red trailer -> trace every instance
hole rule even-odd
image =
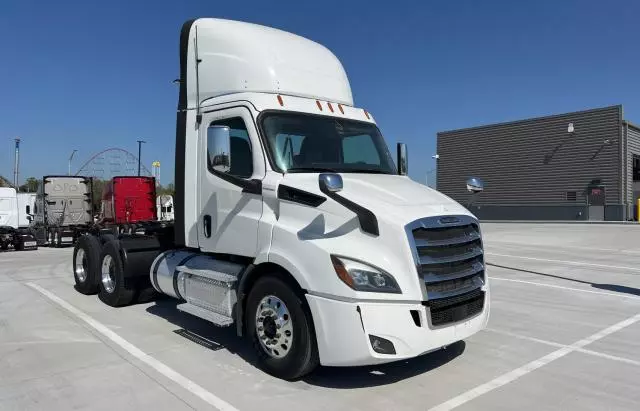
[[[118,176],[113,178],[105,186],[102,193],[101,215],[100,223],[105,226],[117,226],[119,232],[129,232],[133,231],[142,223],[157,221],[156,204],[156,183],[154,177],[134,176]]]

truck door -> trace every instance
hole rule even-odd
[[[204,113],[199,133],[198,177],[199,185],[193,187],[198,190],[199,215],[198,228],[198,236],[199,246],[202,251],[240,255],[254,257],[257,253],[257,240],[258,226],[262,213],[262,204],[261,181],[266,173],[260,143],[250,111],[243,106]],[[230,136],[228,140],[221,138],[219,131],[221,127],[228,127]],[[227,155],[229,167],[221,166],[221,159]],[[187,174],[185,184],[190,187]]]

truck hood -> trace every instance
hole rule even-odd
[[[438,215],[450,214],[467,215],[473,216],[466,208],[449,197],[422,184],[416,182],[407,177],[397,175],[345,173],[341,175],[343,179],[343,190],[338,194],[372,211],[379,220],[386,220],[394,224],[400,224],[404,225],[418,219]],[[319,190],[318,179],[319,173],[309,174],[290,173],[285,175],[282,183],[302,190],[325,196]]]

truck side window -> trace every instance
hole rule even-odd
[[[230,130],[230,152],[229,154],[230,166],[226,173],[233,176],[243,178],[249,178],[253,173],[253,161],[250,141],[249,138],[247,128],[242,118],[236,117],[213,122],[210,126],[227,126]],[[214,152],[213,148],[217,146],[212,133],[208,133],[207,139],[208,155],[208,167],[209,171],[214,172],[214,163],[221,160],[214,157]],[[221,145],[219,141],[217,145]]]
[[[343,162],[349,164],[360,163],[372,165],[380,165],[381,163],[377,148],[376,147],[371,136],[364,134],[366,135],[360,135],[345,137],[343,140]]]

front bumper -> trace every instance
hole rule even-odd
[[[421,304],[384,302],[347,302],[308,294],[307,298],[313,318],[321,364],[327,366],[353,366],[379,364],[415,357],[467,338],[484,328],[488,322],[490,307],[489,289],[487,287],[482,311],[468,319],[447,325],[431,328],[427,308]],[[381,337],[392,342],[395,349],[395,354],[383,354],[373,351],[369,335]],[[412,309],[418,312],[420,325],[416,325],[411,313]]]

